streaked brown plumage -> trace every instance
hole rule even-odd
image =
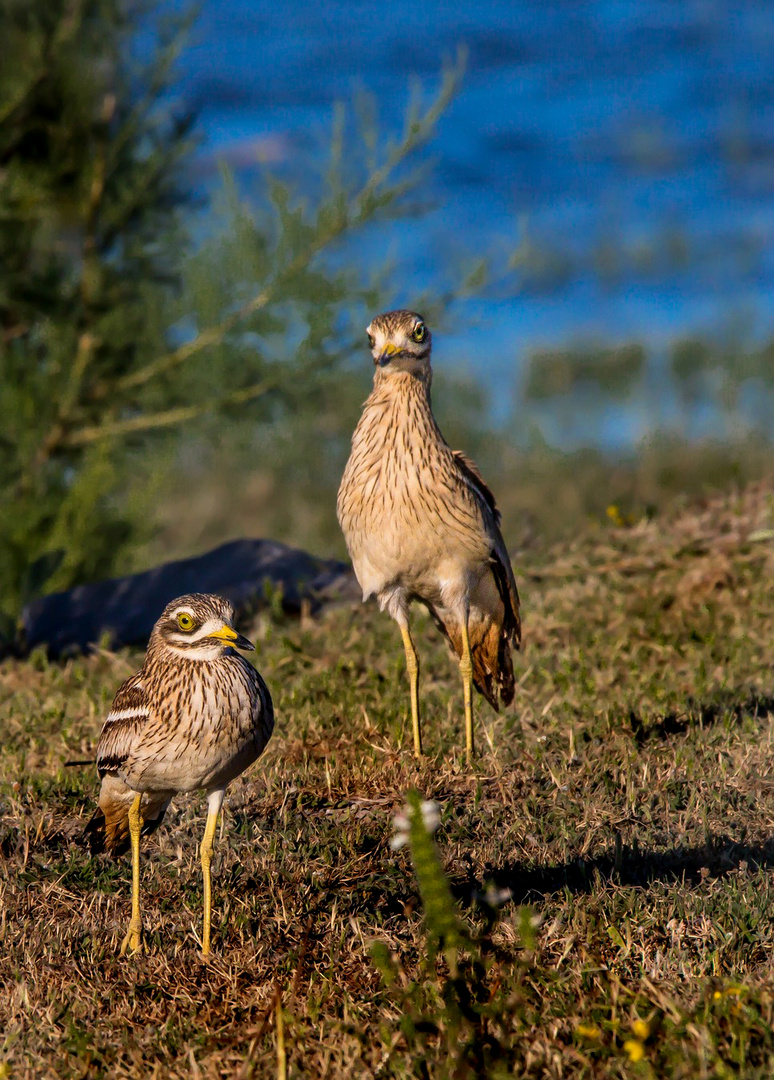
[[[510,649],[520,645],[519,599],[512,568],[499,527],[500,516],[493,496],[473,463],[463,453],[451,450],[436,424],[431,407],[431,336],[420,314],[401,310],[377,316],[366,329],[375,365],[374,388],[363,408],[338,494],[337,513],[364,599],[375,596],[401,627],[410,679],[415,754],[421,753],[418,701],[418,661],[409,630],[408,607],[414,599],[425,604],[460,660],[465,702],[467,758],[474,752],[470,679],[495,709],[512,701],[515,687]]]
[[[210,864],[215,826],[227,785],[261,754],[274,728],[272,699],[262,677],[234,648],[253,650],[253,644],[233,630],[233,606],[221,597],[205,594],[187,594],[168,604],[152,631],[143,667],[119,688],[97,746],[97,766],[102,782],[98,808],[86,828],[94,852],[105,849],[118,856],[131,844],[133,859],[132,923],[120,951],[139,948],[141,937],[139,909],[139,835],[157,829],[174,794],[204,788],[208,795],[208,818],[201,847],[205,905],[203,952],[209,953],[211,910]]]

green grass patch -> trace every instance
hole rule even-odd
[[[591,526],[548,550],[529,545],[514,554],[524,604],[525,638],[514,707],[498,716],[479,698],[475,727],[481,756],[471,770],[465,766],[461,683],[455,666],[429,620],[416,613],[427,759],[412,761],[407,687],[400,636],[389,618],[370,607],[341,607],[300,623],[262,615],[254,627],[258,664],[274,695],[278,726],[265,756],[230,788],[215,860],[213,957],[205,964],[197,951],[203,904],[197,850],[206,817],[203,796],[178,797],[163,828],[142,844],[142,878],[146,952],[126,960],[117,955],[129,915],[129,861],[91,858],[79,838],[98,790],[94,770],[64,768],[65,760],[91,756],[113,692],[141,660],[141,653],[106,654],[51,665],[41,656],[0,666],[3,731],[0,768],[0,1076],[260,1077],[277,1075],[279,1040],[291,1076],[769,1077],[774,1073],[774,835],[774,693],[771,676],[771,619],[774,612],[774,499],[767,488],[756,487],[626,525]],[[416,875],[410,849],[391,850],[392,819],[413,789],[441,804],[442,822],[434,842],[450,893]],[[450,945],[432,912],[451,895],[460,936]]]

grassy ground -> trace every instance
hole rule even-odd
[[[114,690],[142,657],[105,654],[51,666],[41,657],[0,666],[3,735],[0,769],[0,1077],[248,1077],[291,1076],[769,1077],[774,1074],[774,760],[771,618],[774,613],[774,498],[769,487],[754,487],[741,494],[671,509],[635,526],[585,525],[573,542],[515,553],[527,629],[515,705],[500,717],[477,701],[480,756],[472,770],[463,763],[461,689],[454,667],[430,622],[417,616],[428,758],[417,767],[411,759],[404,665],[397,630],[388,618],[369,608],[341,608],[302,624],[265,618],[256,626],[257,660],[276,698],[278,727],[264,758],[232,785],[216,857],[214,952],[206,963],[197,950],[202,904],[197,844],[204,822],[203,797],[179,798],[164,827],[143,845],[143,897],[147,950],[128,959],[116,955],[129,916],[129,862],[90,857],[78,840],[98,787],[92,769],[63,769],[64,760],[91,754]],[[439,918],[425,919],[410,852],[390,850],[391,819],[414,787],[444,810],[436,843],[471,943],[459,952],[432,956]]]

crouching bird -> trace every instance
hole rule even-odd
[[[129,929],[121,947],[121,954],[141,948],[139,849],[141,832],[150,833],[159,826],[174,794],[203,788],[208,794],[208,814],[200,851],[204,883],[203,954],[209,954],[212,907],[210,868],[216,824],[227,785],[261,755],[275,726],[272,699],[262,677],[235,649],[254,650],[253,644],[234,629],[232,604],[217,595],[188,594],[169,603],[153,628],[143,667],[119,688],[98,740],[96,762],[101,781],[98,808],[86,828],[93,852],[106,850],[118,856],[132,846],[132,911]]]
[[[431,409],[431,335],[422,316],[401,309],[376,316],[366,330],[375,366],[374,385],[353,436],[351,453],[338,491],[337,514],[365,601],[373,595],[400,625],[409,677],[415,755],[422,755],[418,694],[419,663],[409,629],[408,608],[415,599],[425,604],[458,658],[463,685],[467,760],[471,760],[474,749],[471,682],[495,708],[513,701],[514,684],[511,648],[519,648],[521,636],[518,592],[509,558],[499,527],[500,516],[493,496],[473,463],[461,452],[451,450],[438,428]]]

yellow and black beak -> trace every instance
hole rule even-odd
[[[384,366],[397,354],[401,352],[401,349],[395,344],[391,342],[386,342],[383,346],[381,352],[376,359],[375,362],[378,366]]]
[[[254,651],[255,647],[251,641],[242,635],[237,633],[233,628],[224,623],[222,627],[218,630],[209,635],[209,638],[221,641],[235,648],[247,651]]]

